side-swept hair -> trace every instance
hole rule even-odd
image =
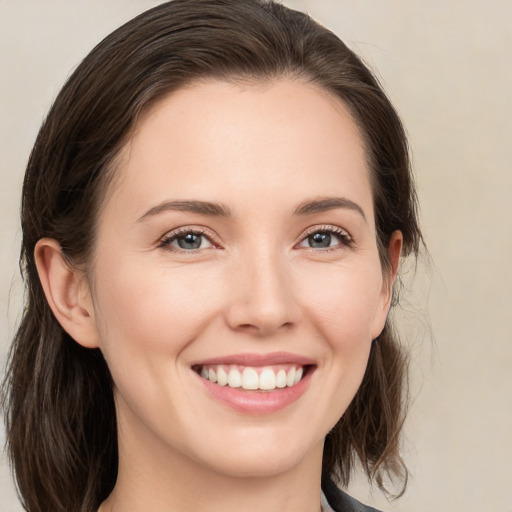
[[[3,393],[8,448],[22,502],[29,512],[94,512],[115,486],[118,463],[116,421],[111,374],[99,349],[85,349],[73,341],[53,316],[40,284],[34,260],[34,246],[43,236],[57,240],[69,262],[87,265],[95,240],[96,214],[115,170],[113,163],[141,112],[160,98],[198,79],[270,81],[287,76],[314,83],[347,104],[363,136],[371,174],[377,237],[383,272],[390,271],[386,248],[395,229],[403,233],[403,255],[417,254],[421,240],[406,137],[398,115],[371,72],[339,38],[306,15],[268,0],[175,0],[146,11],[109,35],[91,51],[64,85],[40,130],[27,167],[22,193],[22,246],[20,262],[26,285],[26,303],[21,323],[13,341]],[[323,473],[347,485],[354,462],[358,457],[368,476],[382,486],[382,475],[389,474],[404,478],[408,474],[399,453],[399,435],[404,421],[406,361],[389,319],[381,335],[373,343],[366,374],[354,400],[325,441]]]

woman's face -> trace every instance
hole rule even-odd
[[[282,80],[268,85],[241,85],[211,81],[189,86],[161,101],[144,114],[119,159],[118,173],[100,213],[95,255],[92,267],[93,308],[99,343],[115,382],[121,461],[135,459],[142,468],[146,462],[190,464],[222,474],[241,476],[276,475],[321,458],[324,437],[345,411],[363,379],[372,340],[382,331],[388,310],[392,277],[382,273],[376,242],[371,188],[363,144],[351,116],[340,102],[314,86],[295,81]]]

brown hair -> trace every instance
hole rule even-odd
[[[416,254],[422,241],[416,214],[416,203],[405,134],[398,116],[376,80],[360,60],[338,37],[306,16],[269,0],[176,0],[158,6],[138,16],[105,38],[81,63],[60,92],[39,133],[28,164],[23,187],[22,208],[23,241],[20,261],[27,288],[27,302],[12,348],[3,392],[8,447],[23,504],[29,512],[93,512],[112,490],[117,476],[117,433],[112,379],[99,349],[86,349],[74,342],[55,319],[44,296],[33,260],[36,241],[46,236],[57,240],[69,262],[86,264],[94,243],[96,214],[111,176],[115,174],[114,160],[141,111],[163,96],[197,79],[268,81],[287,75],[309,81],[337,96],[350,108],[364,139],[371,169],[378,242],[384,272],[389,268],[386,248],[394,230],[403,232],[403,255]],[[408,475],[399,453],[399,436],[404,420],[406,361],[389,320],[380,337],[374,341],[363,383],[345,414],[325,439],[323,475],[347,484],[357,455],[369,477],[382,488],[382,475]]]

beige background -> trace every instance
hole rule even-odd
[[[374,490],[372,498],[364,481],[351,489],[357,496],[389,511],[415,511],[512,512],[512,320],[510,295],[512,290],[512,219],[510,201],[512,186],[512,0],[297,0],[284,3],[308,11],[317,19],[335,31],[375,69],[404,120],[410,136],[420,196],[423,225],[434,265],[430,272],[420,267],[401,317],[413,354],[413,402],[407,427],[405,455],[413,475],[405,497],[389,504]],[[0,0],[0,327],[0,359],[2,363],[21,308],[21,286],[17,274],[19,193],[24,167],[41,120],[69,72],[95,43],[125,20],[158,2],[149,0]],[[20,512],[4,455],[0,455],[0,511]]]

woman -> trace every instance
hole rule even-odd
[[[421,240],[405,135],[395,111],[369,71],[337,37],[305,15],[271,2],[252,0],[176,0],[147,11],[111,34],[86,57],[59,94],[38,136],[25,176],[22,209],[22,261],[28,288],[28,303],[12,349],[5,402],[8,444],[22,500],[28,511],[265,510],[369,510],[338,489],[333,481],[347,486],[356,457],[370,478],[384,490],[383,474],[405,480],[407,473],[397,448],[404,415],[405,360],[388,316],[400,258],[417,252]]]

